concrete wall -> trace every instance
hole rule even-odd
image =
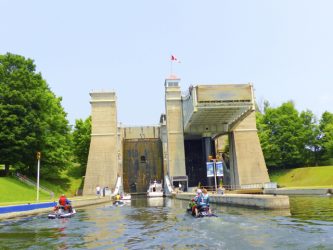
[[[266,194],[288,195],[323,195],[332,196],[333,194],[333,189],[325,188],[306,188],[300,189],[302,188],[297,189],[295,188],[291,189],[285,188],[280,188],[278,189],[265,189],[264,192]]]
[[[163,159],[163,172],[165,176],[166,174],[167,172],[168,174],[168,160],[167,155],[168,157],[167,146],[167,135],[166,120],[166,116],[163,114],[160,119],[160,138],[162,143]]]
[[[85,178],[83,192],[84,195],[94,194],[96,191],[96,186],[114,188],[118,174],[121,174],[118,167],[119,151],[120,144],[118,140],[117,115],[116,100],[116,96],[114,92],[96,92],[90,94],[92,99],[91,100],[92,114],[91,112],[92,120],[92,128],[91,141]]]
[[[256,126],[255,111],[253,111],[246,117],[236,126],[233,129],[229,134],[230,152],[230,159],[231,175],[230,177],[231,181],[231,185],[235,186],[235,188],[239,188],[240,186],[245,184],[262,183],[269,182],[269,177],[257,132]]]
[[[160,127],[158,126],[138,126],[136,127],[124,127],[123,129],[123,133],[124,139],[142,139],[153,138],[157,139],[160,138]]]
[[[290,207],[289,201],[289,197],[280,195],[276,196],[272,195],[264,195],[242,194],[226,194],[222,195],[216,194],[212,194],[210,197],[210,203],[225,204],[233,206],[240,206],[274,210],[277,209],[289,209]],[[177,199],[188,200],[188,201],[193,198],[195,194],[185,193],[179,193],[175,195]]]
[[[185,165],[184,141],[183,128],[183,122],[181,96],[181,90],[179,86],[179,79],[166,79],[165,84],[166,125],[167,129],[167,144],[168,152],[167,156],[168,166],[168,173],[170,177],[177,176],[186,176]]]
[[[198,102],[203,102],[220,100],[225,101],[238,101],[251,100],[252,98],[252,88],[250,84],[222,84],[208,85],[204,84],[206,85],[198,85],[197,88],[197,98]]]

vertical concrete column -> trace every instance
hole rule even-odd
[[[120,123],[117,128],[117,157],[118,167],[117,176],[121,176],[122,184],[123,186],[123,180],[124,182],[123,175],[124,171],[123,170],[123,150],[124,134],[124,130],[122,127],[121,123]]]
[[[181,99],[181,92],[179,84],[180,79],[170,78],[172,79],[166,79],[165,84],[165,99],[167,138],[167,148],[168,152],[166,156],[168,165],[168,173],[171,178],[177,176],[186,176],[184,143],[183,124],[182,104]]]
[[[206,161],[210,160],[209,159],[209,156],[213,156],[212,151],[211,142],[212,144],[211,140],[212,141],[211,137],[203,137],[204,144],[205,154]]]
[[[229,186],[230,186],[231,189],[236,189],[240,186],[239,179],[237,164],[237,157],[235,153],[235,147],[234,132],[233,134],[232,132],[228,134],[229,142],[229,151],[230,169],[229,173],[230,175],[230,179],[229,177],[230,182],[228,183],[224,183]]]
[[[88,161],[84,183],[83,193],[84,195],[95,194],[96,190],[96,186],[114,188],[119,171],[118,167],[119,153],[120,152],[118,140],[117,115],[116,100],[116,96],[114,92],[96,92],[90,93],[91,99],[91,104],[92,130]]]
[[[160,118],[160,138],[162,143],[163,159],[163,172],[165,176],[168,172],[168,157],[167,146],[167,136],[166,119],[166,115],[164,114],[162,114]]]
[[[253,111],[239,123],[235,126],[229,134],[230,151],[231,181],[231,185],[235,185],[237,189],[240,185],[260,183],[270,182],[269,177],[265,162],[256,128],[256,124],[255,111]]]
[[[212,138],[210,137],[203,137],[204,148],[205,158],[207,163],[209,160],[209,156],[213,156],[212,149]],[[214,178],[212,177],[207,177],[208,186],[213,186],[214,184]]]

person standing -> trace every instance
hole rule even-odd
[[[97,185],[96,188],[96,194],[99,198],[100,194],[101,189],[99,185]]]

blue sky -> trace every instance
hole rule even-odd
[[[266,99],[274,106],[278,106],[289,100],[293,100],[299,111],[309,109],[319,117],[325,111],[333,112],[333,1],[327,0],[273,0],[235,0],[229,1],[219,0],[213,1],[177,0],[159,1],[155,0],[111,1],[34,1],[0,0],[0,54],[10,52],[34,59],[37,67],[55,94],[63,98],[62,104],[72,125],[79,118],[86,119],[90,114],[89,92],[103,90],[116,90],[118,101],[118,121],[126,125],[151,125],[158,124],[160,115],[164,110],[164,80],[170,73],[170,55],[175,54],[182,63],[174,65],[174,71],[181,79],[182,90],[186,90],[190,85],[203,84],[243,83],[253,82],[255,89],[255,95],[260,106]]]

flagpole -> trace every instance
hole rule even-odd
[[[170,60],[170,75],[172,75],[173,71],[172,65],[173,67],[173,62],[174,61]]]

